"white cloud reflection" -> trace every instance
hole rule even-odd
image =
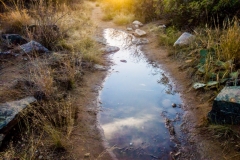
[[[131,117],[123,119],[117,119],[114,121],[113,122],[102,125],[106,139],[111,139],[117,134],[125,135],[125,134],[129,132],[129,130],[134,129],[142,130],[143,127],[146,122],[154,119],[155,118],[151,115],[145,115],[144,117],[138,118]]]

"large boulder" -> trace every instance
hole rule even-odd
[[[208,113],[208,117],[209,119],[212,123],[221,124],[240,124],[240,86],[227,86],[222,89],[222,90],[214,100],[213,106],[211,111]]]

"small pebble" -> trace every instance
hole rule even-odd
[[[119,60],[122,62],[127,63],[127,61],[125,60]]]
[[[87,153],[83,156],[86,157],[90,157],[90,153]]]
[[[176,108],[174,107],[178,106],[174,103],[172,103],[172,107]]]

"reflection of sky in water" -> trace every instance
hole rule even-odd
[[[102,102],[103,110],[100,117],[100,122],[104,131],[105,137],[110,146],[115,146],[119,149],[114,150],[114,152],[119,159],[152,159],[151,154],[162,159],[168,159],[169,152],[173,150],[175,144],[169,140],[169,131],[165,128],[164,119],[160,114],[164,111],[166,111],[166,116],[173,120],[176,116],[176,113],[183,112],[178,108],[172,108],[172,103],[180,104],[181,100],[179,94],[166,94],[167,87],[166,85],[158,83],[158,80],[162,78],[162,70],[148,63],[140,51],[135,53],[136,49],[135,45],[127,47],[123,45],[128,39],[126,34],[112,34],[116,30],[108,29],[105,32],[105,37],[110,45],[120,47],[120,51],[109,56],[115,64],[112,68],[112,72],[107,78],[100,94],[100,98]],[[174,125],[176,131],[179,131],[179,122]],[[124,59],[127,63],[119,62]]]

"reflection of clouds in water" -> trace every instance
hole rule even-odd
[[[143,139],[139,138],[134,139],[132,141],[133,145],[138,146],[139,146],[144,142]]]
[[[171,107],[171,101],[168,99],[164,99],[162,102],[163,107]]]
[[[112,113],[120,114],[121,115],[130,117],[131,116],[144,118],[146,114],[146,113],[151,114],[152,119],[154,116],[154,119],[158,117],[158,114],[156,113],[161,113],[162,109],[163,108],[159,108],[157,105],[149,103],[149,102],[147,103],[143,101],[139,101],[139,102],[133,105],[134,106],[120,105],[116,110],[112,110]],[[138,108],[137,110],[135,109]]]
[[[150,115],[145,115],[144,117],[140,118],[136,118],[132,117],[123,119],[118,119],[111,123],[104,124],[102,127],[104,131],[105,137],[108,139],[112,139],[116,133],[121,133],[122,135],[126,135],[127,131],[128,133],[128,128],[133,128],[137,129],[142,130],[142,125],[143,127],[144,123],[148,122],[149,120],[153,120],[153,117]]]

